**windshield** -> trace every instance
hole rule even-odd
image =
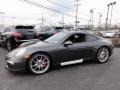
[[[62,33],[58,33],[49,38],[45,40],[45,42],[53,44],[55,44],[59,43],[66,35],[67,37],[67,33],[66,33],[60,32]]]
[[[17,32],[25,33],[26,32],[35,32],[35,30],[33,29],[16,29]]]
[[[16,26],[15,29],[15,31],[22,33],[31,32],[29,33],[34,32],[35,32],[35,30],[33,26]]]
[[[34,26],[16,26],[15,29],[34,29]]]
[[[52,31],[52,28],[48,27],[45,27],[41,29],[41,32],[45,32]]]

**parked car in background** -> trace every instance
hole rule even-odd
[[[29,41],[33,39],[37,39],[38,37],[37,33],[34,29],[34,26],[26,26],[22,25],[18,25],[16,26],[12,26],[5,29],[3,33],[2,43],[5,45],[6,45],[6,46],[9,51],[15,48],[22,43],[25,42]]]
[[[0,46],[2,43],[1,44],[2,41],[2,32],[0,32]]]
[[[2,32],[0,30],[0,40],[2,40]]]
[[[2,45],[3,39],[3,30],[0,30],[0,45]]]
[[[65,31],[67,30],[63,29],[63,27],[46,27],[42,28],[39,32],[38,30],[38,36],[40,40],[44,40],[55,34],[59,32]]]
[[[5,59],[6,59],[6,68],[9,70],[16,71],[20,71],[29,70],[31,73],[36,74],[43,74],[47,72],[51,67],[68,65],[73,64],[80,63],[84,61],[85,60],[94,60],[99,63],[104,63],[108,61],[113,52],[113,48],[112,43],[100,37],[95,36],[97,35],[88,34],[90,33],[80,32],[75,31],[73,32],[61,32],[54,35],[50,37],[44,41],[40,41],[36,43],[30,43],[27,45],[16,49],[8,53],[8,54]]]
[[[104,35],[105,38],[114,38],[116,34],[115,32],[105,32]]]
[[[112,42],[114,46],[120,46],[120,31],[118,34],[117,32],[115,38],[112,39]]]
[[[103,33],[99,31],[95,31],[93,32],[92,33],[92,34],[102,37],[103,37]]]

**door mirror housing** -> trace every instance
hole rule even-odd
[[[70,41],[66,41],[64,44],[64,46],[68,46],[74,44]]]

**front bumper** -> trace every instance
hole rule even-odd
[[[12,71],[26,71],[26,62],[23,60],[18,60],[14,58],[13,60],[13,58],[9,59],[6,57],[6,64],[5,68]]]

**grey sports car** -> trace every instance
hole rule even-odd
[[[113,47],[111,43],[112,42],[106,41],[106,40],[102,38],[88,33],[82,32],[73,31],[75,32],[69,32],[65,31],[67,32],[61,32],[57,34],[56,34],[49,38],[43,41],[34,41],[31,43],[27,43],[25,46],[25,44],[17,49],[14,50],[8,53],[8,54],[6,57],[6,68],[9,70],[15,71],[28,70],[33,73],[36,74],[42,74],[47,72],[51,67],[68,65],[73,64],[80,63],[84,61],[85,60],[96,60],[96,62],[101,63],[103,63],[109,60],[109,57],[112,55],[113,51]]]

